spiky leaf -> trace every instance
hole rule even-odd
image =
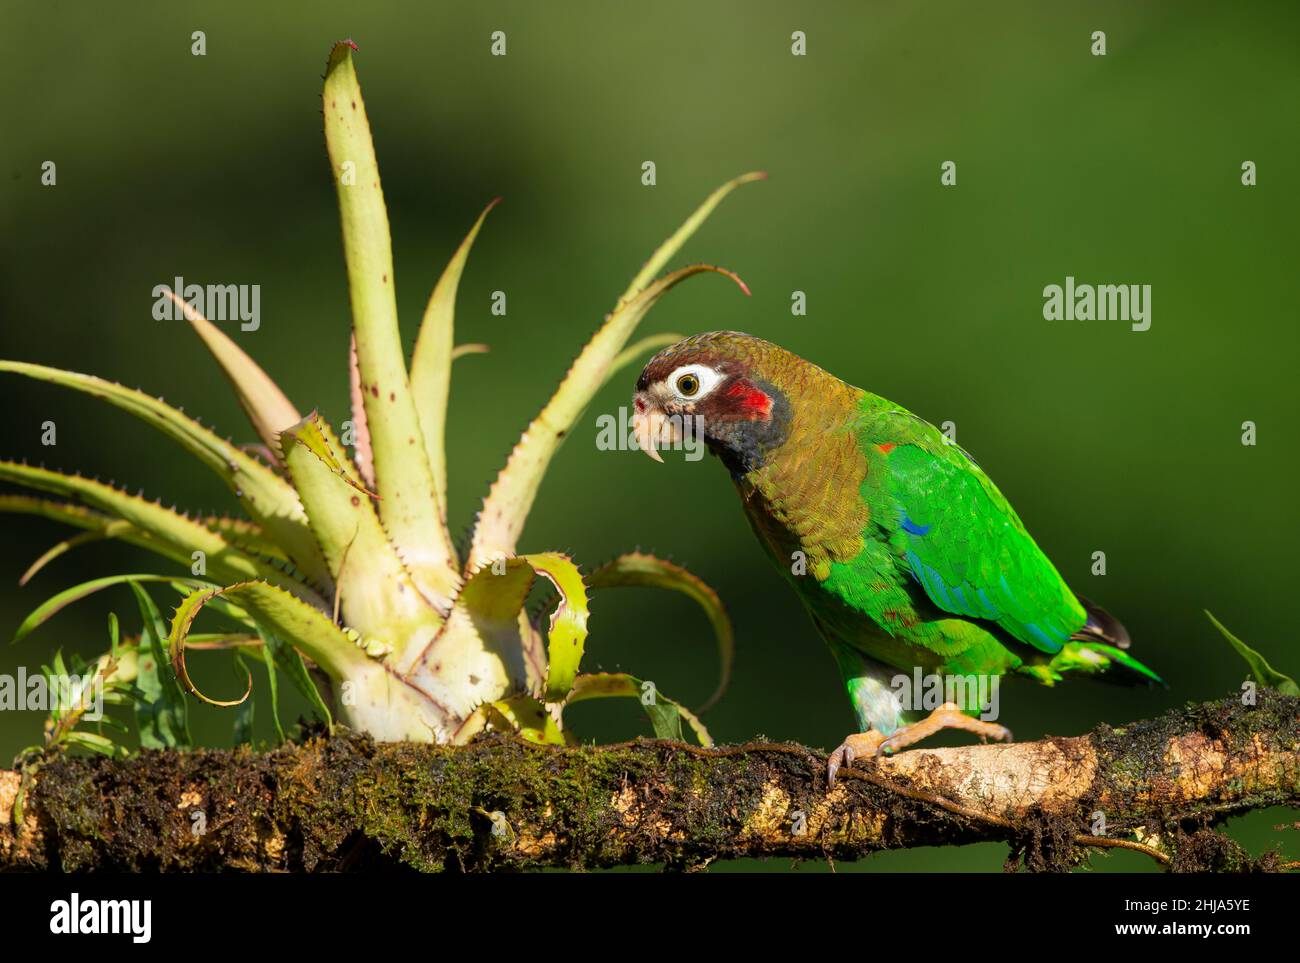
[[[251,517],[260,523],[309,578],[323,582],[324,568],[301,507],[291,486],[267,466],[159,399],[96,377],[38,365],[0,360],[0,372],[6,371],[81,391],[104,400],[133,414],[175,440],[215,472],[236,494]]]
[[[681,739],[680,720],[684,719],[694,732],[701,746],[711,747],[713,742],[708,730],[696,715],[677,702],[665,696],[654,687],[635,677],[624,673],[595,673],[578,675],[565,704],[567,705],[592,699],[615,697],[636,699],[641,702],[658,737]]]
[[[475,569],[494,557],[512,554],[546,470],[558,447],[602,384],[614,360],[641,319],[663,295],[688,277],[709,271],[729,277],[747,292],[743,282],[728,270],[708,265],[691,265],[660,278],[643,291],[619,305],[574,362],[554,395],[524,432],[495,481],[479,513],[471,546],[470,566]]]
[[[523,634],[530,629],[523,606],[537,574],[543,576],[555,587],[560,596],[551,618],[548,636],[549,670],[544,689],[545,701],[559,702],[568,691],[582,654],[587,632],[588,603],[580,572],[568,557],[556,552],[498,559],[468,577],[441,632],[420,656],[410,676],[414,683],[430,689],[437,687],[440,679],[474,679],[476,683],[443,696],[453,710],[467,715],[475,706],[501,698],[501,693],[521,689],[527,682],[528,670],[525,662],[529,639]]]
[[[167,636],[167,628],[154,602],[137,580],[131,580],[129,584],[136,598],[142,621],[136,684],[142,698],[136,701],[135,716],[142,749],[160,749],[191,745],[188,727],[188,708],[176,677],[170,672],[164,641]]]
[[[286,465],[307,511],[312,529],[319,541],[341,599],[344,622],[366,636],[379,639],[392,646],[399,660],[409,646],[424,646],[442,622],[440,614],[423,595],[388,538],[373,507],[371,495],[347,477],[323,431],[323,421],[314,413],[283,433],[281,443]]]
[[[501,199],[497,198],[487,205],[448,263],[435,287],[427,304],[411,362],[410,383],[434,480],[437,501],[445,515],[447,504],[447,471],[445,441],[445,429],[453,349],[455,304],[458,288],[470,251],[487,215]]]
[[[734,657],[734,634],[730,620],[718,595],[707,583],[683,567],[646,553],[635,552],[622,555],[594,571],[588,579],[588,585],[593,589],[618,586],[650,586],[681,592],[697,602],[704,610],[712,626],[717,646],[720,666],[719,681],[713,693],[697,711],[704,712],[718,701],[729,683]]]
[[[374,489],[375,485],[373,453],[366,416],[364,395],[362,390],[356,348],[355,333],[350,336],[349,355],[349,385],[354,443],[354,460],[361,478],[369,489]]]
[[[220,535],[201,523],[139,496],[133,496],[94,480],[12,462],[0,461],[0,479],[79,499],[103,513],[123,519],[156,541],[162,553],[188,567],[195,551],[204,552],[207,575],[219,580],[235,580],[245,578],[262,578],[290,589],[302,597],[320,603],[319,596],[293,574],[255,557],[230,544]],[[319,549],[313,549],[319,558]]]
[[[455,589],[454,553],[434,483],[408,378],[397,318],[389,224],[368,120],[353,62],[354,45],[344,41],[334,46],[327,65],[323,95],[326,142],[338,195],[361,388],[374,459],[375,482],[381,501],[379,510],[385,527],[420,587],[436,598],[450,599]]]
[[[715,189],[705,200],[669,238],[660,245],[631,282],[620,300],[626,301],[646,287],[665,267],[668,263],[704,223],[723,199],[740,186],[767,179],[768,174],[762,171],[755,171],[738,176]]]
[[[230,338],[175,292],[168,290],[168,294],[177,305],[224,372],[231,384],[241,405],[254,428],[272,454],[276,456],[279,432],[300,420],[301,416],[276,383]]]
[[[351,673],[361,674],[370,668],[369,658],[322,612],[281,589],[264,582],[250,581],[219,588],[207,587],[194,591],[183,600],[175,613],[168,638],[170,655],[178,676],[184,682],[188,681],[183,662],[185,645],[193,623],[203,606],[214,599],[225,599],[238,605],[263,631],[288,640],[332,678],[344,681]]]
[[[208,584],[198,580],[178,580],[173,577],[148,574],[125,574],[98,578],[75,585],[61,591],[40,605],[25,618],[18,628],[12,641],[18,642],[67,606],[103,589],[128,583],[157,581],[170,583],[183,582],[191,587]]]
[[[300,653],[291,646],[283,642],[274,634],[263,632],[261,636],[265,644],[267,651],[271,652],[275,666],[282,671],[294,686],[313,708],[319,717],[333,731],[333,717],[315,682],[311,677]]]

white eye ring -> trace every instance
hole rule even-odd
[[[665,380],[665,384],[676,399],[683,402],[692,402],[697,401],[708,395],[724,378],[723,374],[703,364],[688,364],[677,368]],[[693,378],[696,386],[694,392],[688,394],[679,387],[679,382],[688,377]]]

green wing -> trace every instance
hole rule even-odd
[[[994,622],[1017,640],[1049,653],[1056,653],[1086,621],[1086,612],[1048,559],[1033,541],[1009,503],[979,466],[958,446],[948,443],[938,429],[902,408],[879,408],[866,413],[856,429],[870,466],[865,489],[873,524],[934,605],[954,615]]]

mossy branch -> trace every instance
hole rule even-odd
[[[1300,806],[1300,699],[1261,689],[1256,706],[1243,706],[1238,697],[1189,707],[1117,730],[1104,725],[1086,736],[1010,744],[910,751],[847,770],[828,794],[824,754],[795,744],[752,743],[710,750],[662,740],[564,749],[540,748],[497,735],[463,748],[376,743],[357,735],[315,739],[260,755],[249,751],[146,752],[126,761],[66,757],[47,762],[31,784],[22,828],[10,825],[19,774],[0,771],[0,870],[353,870],[406,866],[422,870],[471,871],[547,867],[594,868],[647,862],[694,869],[717,859],[762,856],[847,860],[890,848],[1002,841],[1010,844],[1009,866],[1056,870],[1069,868],[1098,846],[1138,849],[1175,870],[1281,869],[1275,855],[1253,859],[1211,828],[1224,817],[1269,805]]]

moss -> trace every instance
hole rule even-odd
[[[378,869],[458,872],[550,866],[593,868],[652,861],[680,869],[699,868],[717,857],[778,855],[851,859],[882,848],[1006,839],[1015,865],[1035,870],[1066,870],[1086,859],[1076,837],[1092,834],[1091,813],[1107,806],[1107,836],[1119,837],[1139,827],[1158,835],[1177,869],[1255,870],[1271,866],[1269,855],[1255,861],[1214,829],[1224,817],[1248,808],[1296,800],[1300,774],[1260,788],[1232,779],[1203,802],[1179,806],[1175,817],[1147,790],[1176,777],[1165,755],[1171,738],[1199,732],[1230,748],[1245,749],[1261,739],[1293,753],[1300,747],[1300,701],[1261,691],[1258,706],[1245,708],[1235,699],[1189,708],[1117,731],[1102,725],[1090,738],[1098,760],[1097,780],[1069,812],[1031,812],[1012,827],[1000,826],[900,792],[861,769],[843,773],[844,791],[826,795],[823,757],[797,745],[754,743],[708,752],[680,743],[643,741],[615,746],[544,749],[496,734],[463,748],[381,743],[342,730],[333,740],[319,733],[264,754],[248,751],[145,752],[125,761],[79,758],[52,759],[42,771],[29,804],[40,820],[44,847],[28,863],[71,870],[303,870]],[[817,824],[806,840],[792,837],[790,824],[799,809]],[[503,814],[506,832],[494,831],[494,813]],[[1059,741],[1062,751],[1079,751],[1078,741]]]

